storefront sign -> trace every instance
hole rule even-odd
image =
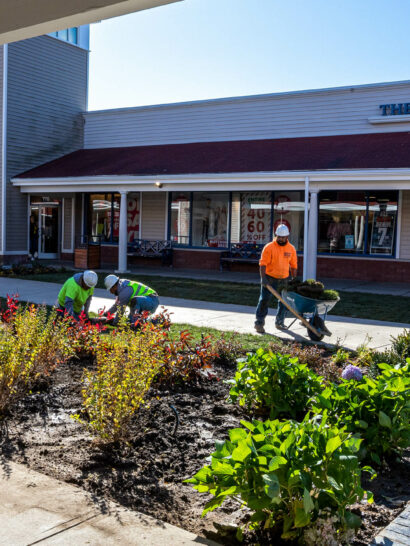
[[[395,218],[396,216],[383,212],[379,212],[374,214],[372,229],[370,253],[376,252],[383,249],[387,253],[391,253],[393,248]]]
[[[242,202],[241,213],[241,240],[244,242],[267,243],[269,241],[271,208],[269,194],[246,192],[241,195]]]
[[[410,103],[395,103],[391,104],[385,104],[379,105],[379,107],[382,111],[382,115],[384,116],[395,115],[410,115]]]

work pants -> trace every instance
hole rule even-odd
[[[268,313],[268,309],[274,297],[271,293],[265,286],[261,284],[260,296],[256,310],[256,316],[255,325],[264,325],[266,317]],[[281,291],[287,288],[287,283],[288,279],[277,279],[268,275],[266,277],[269,284],[281,294]],[[278,300],[276,319],[276,324],[283,324],[286,314],[286,307]]]

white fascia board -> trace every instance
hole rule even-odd
[[[410,123],[410,115],[393,115],[389,116],[379,116],[369,117],[368,119],[369,123],[374,124],[387,124],[406,123]]]
[[[89,191],[85,188],[92,187],[93,189],[111,187],[117,190],[130,191],[130,187],[137,185],[141,187],[154,185],[159,181],[163,184],[176,185],[218,184],[223,185],[247,183],[252,185],[262,183],[296,183],[304,185],[306,176],[308,176],[311,183],[334,182],[380,182],[387,183],[399,182],[410,183],[410,168],[403,169],[383,169],[349,170],[299,171],[293,171],[230,173],[223,174],[215,173],[177,175],[121,176],[69,177],[61,178],[12,178],[13,186],[20,187],[24,192],[26,187],[38,188],[49,191],[68,192],[68,185],[76,191]]]
[[[0,0],[0,45],[50,33],[72,27],[76,27],[111,18],[176,2],[182,0],[69,0],[35,0]]]

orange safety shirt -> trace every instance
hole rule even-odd
[[[297,269],[297,256],[295,247],[288,241],[285,245],[281,246],[274,240],[266,245],[263,249],[259,263],[260,266],[266,266],[266,274],[275,278],[283,279],[288,277],[290,272],[289,269]]]

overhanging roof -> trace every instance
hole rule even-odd
[[[179,0],[56,0],[0,0],[0,44],[21,40],[67,28],[83,25],[106,19],[175,2]]]
[[[16,176],[13,180],[17,185],[25,180],[89,178],[96,177],[135,177],[235,173],[314,171],[376,170],[383,169],[410,169],[410,132],[385,133],[299,138],[176,144],[79,150]]]

